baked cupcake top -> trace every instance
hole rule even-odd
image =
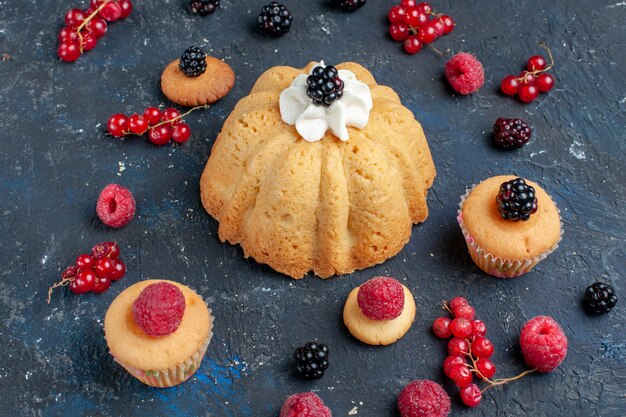
[[[212,327],[212,318],[209,310],[203,299],[187,286],[172,281],[162,280],[147,280],[135,284],[125,290],[113,301],[106,314],[104,323],[105,337],[112,355],[121,362],[138,369],[147,371],[173,367],[183,362],[199,350],[209,337]],[[166,329],[159,330],[153,326],[139,325],[133,313],[133,305],[145,288],[156,283],[167,283],[176,287],[184,298],[184,310],[178,324],[170,322]]]
[[[533,258],[552,248],[559,239],[561,234],[561,224],[558,209],[549,195],[536,183],[526,180],[526,184],[533,186],[537,202],[537,210],[530,215],[528,220],[518,221],[503,218],[496,201],[501,185],[518,177],[510,175],[503,175],[489,178],[480,183],[473,189],[465,200],[462,209],[463,220],[469,234],[473,237],[477,244],[487,252],[500,258],[512,260]]]

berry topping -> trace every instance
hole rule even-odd
[[[566,358],[568,341],[565,335],[557,322],[550,317],[544,316],[537,316],[527,322],[521,330],[520,339],[521,350],[526,364],[540,372],[545,373],[553,371]]]
[[[517,178],[501,184],[496,200],[501,217],[505,219],[509,219],[515,221],[521,220],[525,221],[529,219],[531,214],[535,213],[539,209],[534,187],[527,185],[523,178]]]
[[[220,0],[191,0],[190,4],[190,8],[193,14],[198,14],[201,16],[206,16],[213,13],[216,10],[220,3]]]
[[[185,76],[190,77],[197,77],[203,74],[206,70],[206,56],[204,52],[199,48],[195,46],[191,46],[183,53],[179,61],[179,68]]]
[[[281,36],[289,32],[293,18],[293,16],[289,10],[283,5],[279,4],[278,2],[273,1],[268,5],[264,6],[257,19],[257,29],[262,33],[273,36]]]
[[[364,6],[367,0],[331,0],[330,2],[332,7],[338,8],[345,11],[351,12],[356,10]]]
[[[387,277],[376,277],[371,279],[359,287],[357,298],[360,309],[365,316],[373,320],[391,320],[400,316],[404,308],[405,298],[404,290],[402,284],[393,278]]]
[[[166,282],[159,282],[148,285],[144,288],[138,297],[133,303],[132,310],[134,321],[148,336],[157,337],[167,335],[175,331],[179,326],[183,317],[186,305],[184,296],[180,290],[173,284]]]
[[[320,397],[311,391],[306,393],[296,394],[288,397],[281,408],[279,417],[333,417],[330,409],[326,407]]]
[[[109,184],[101,192],[96,205],[96,212],[103,223],[110,227],[119,228],[129,223],[132,219],[135,213],[135,201],[130,191],[122,186],[115,184]]]
[[[438,384],[429,380],[415,380],[407,385],[399,395],[397,401],[398,407],[401,417],[444,417],[449,414],[451,406],[451,402],[449,397],[443,388]]]
[[[334,66],[329,65],[325,67],[319,66],[314,68],[311,74],[307,78],[307,96],[312,99],[313,103],[318,106],[322,105],[326,107],[330,106],[335,101],[340,99],[343,96],[344,82],[339,78],[338,71]]]
[[[494,134],[493,136],[494,144],[499,148],[507,150],[521,147],[530,141],[532,133],[531,130],[523,120],[519,119],[514,119],[498,118],[494,126]]]
[[[598,315],[608,313],[617,303],[618,299],[613,288],[610,284],[600,282],[596,282],[586,288],[583,302],[586,310],[591,314]]]
[[[457,92],[464,95],[476,92],[484,85],[484,73],[482,64],[472,55],[468,53],[461,52],[453,56],[445,65],[445,75],[452,88]]]
[[[460,390],[460,395],[463,402],[466,406],[471,407],[475,407],[479,405],[482,398],[482,394],[480,388],[475,384],[471,384]]]
[[[440,338],[447,338],[451,337],[452,333],[450,328],[451,320],[446,317],[440,317],[435,319],[432,325],[433,331],[436,336]]]
[[[306,379],[318,379],[324,376],[324,373],[329,365],[328,359],[329,355],[329,350],[327,346],[323,344],[319,344],[315,342],[310,342],[301,347],[297,348],[295,351],[294,356],[297,363],[296,366],[297,371]]]

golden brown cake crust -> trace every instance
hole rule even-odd
[[[517,260],[528,259],[539,255],[551,249],[560,239],[561,231],[560,217],[556,205],[547,193],[538,185],[532,181],[526,180],[528,184],[534,187],[538,201],[538,211],[530,216],[529,220],[516,222],[504,219],[500,215],[496,202],[496,198],[501,184],[518,177],[510,175],[504,175],[489,178],[477,185],[471,192],[463,204],[462,213],[465,226],[478,245],[491,254],[502,259]]]
[[[200,349],[210,336],[213,324],[209,309],[201,297],[188,287],[182,284],[165,280],[145,280],[132,285],[117,296],[114,300],[106,313],[104,327],[107,344],[113,356],[122,363],[137,369],[146,371],[170,368],[182,363]],[[176,331],[168,335],[160,337],[151,337],[135,324],[132,314],[132,304],[146,286],[163,281],[168,282],[178,287],[184,295],[186,303],[185,311],[180,325]]]
[[[226,121],[215,143],[200,181],[201,199],[206,211],[219,221],[220,240],[242,245],[246,257],[250,257],[294,278],[301,278],[310,271],[323,278],[348,273],[380,263],[397,254],[410,238],[412,224],[424,221],[428,214],[426,194],[435,177],[435,169],[423,131],[411,112],[401,104],[397,94],[388,87],[378,85],[367,69],[355,63],[343,63],[336,68],[349,70],[370,87],[373,103],[369,124],[363,129],[348,128],[350,139],[344,143],[328,132],[319,142],[310,143],[301,138],[294,127],[284,123],[280,115],[279,96],[298,74],[306,73],[313,63],[302,69],[287,67],[274,67],[260,76],[249,95],[239,102]]]
[[[228,94],[234,84],[235,78],[234,72],[228,64],[214,57],[206,56],[207,67],[205,72],[201,75],[197,77],[186,77],[178,67],[179,59],[172,61],[165,69],[161,77],[161,87],[165,96],[172,101],[183,106],[198,106],[213,103]]]
[[[400,316],[392,320],[373,320],[365,316],[362,312],[358,304],[358,291],[360,287],[354,288],[349,295],[344,306],[343,316],[344,322],[350,332],[354,337],[367,344],[372,345],[388,345],[394,343],[405,335],[411,326],[414,320],[416,312],[416,307],[414,299],[408,288],[403,285],[405,300],[404,308]]]

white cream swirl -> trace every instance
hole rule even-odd
[[[321,140],[328,129],[343,142],[349,140],[348,125],[361,129],[367,125],[373,104],[370,89],[366,84],[358,80],[353,72],[345,70],[338,70],[338,76],[344,83],[343,96],[328,107],[315,105],[307,95],[307,74],[299,74],[289,87],[282,91],[279,102],[282,120],[289,125],[295,125],[297,131],[307,142],[313,142]],[[312,70],[318,66],[325,67],[324,60],[313,66]]]

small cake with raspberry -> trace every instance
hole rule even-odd
[[[135,284],[125,290],[114,300],[106,313],[104,327],[107,344],[114,359],[130,373],[145,384],[155,387],[170,387],[182,383],[194,374],[205,354],[212,336],[213,318],[210,310],[200,296],[186,286],[172,281],[162,280],[147,280]]]
[[[511,175],[492,177],[469,189],[462,197],[457,219],[469,249],[472,259],[481,270],[493,276],[504,278],[513,278],[528,272],[557,248],[562,236],[562,225],[558,208],[549,195],[536,183]]]
[[[414,298],[408,288],[393,278],[387,277],[375,277],[362,285],[352,290],[348,297],[344,307],[343,316],[344,322],[351,334],[362,342],[372,345],[388,345],[394,343],[404,336],[414,321],[416,310]]]

